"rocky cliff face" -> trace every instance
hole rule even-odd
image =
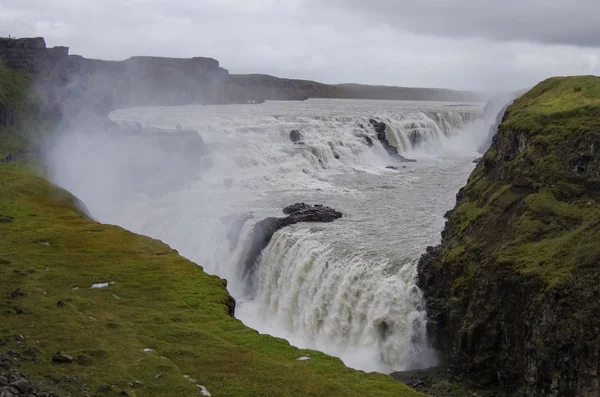
[[[44,38],[26,38],[20,39],[0,38],[0,57],[9,68],[24,70],[32,76],[37,92],[55,102],[63,104],[64,112],[70,113],[87,112],[96,112],[102,114],[114,109],[137,106],[235,103],[257,99],[254,95],[234,83],[227,70],[220,67],[218,61],[208,58],[181,59],[153,57],[135,57],[122,61],[107,61],[88,59],[75,55],[69,55],[69,49],[65,47],[46,48]]]
[[[488,151],[458,195],[456,207],[446,215],[448,220],[439,247],[429,247],[419,264],[419,283],[427,299],[430,335],[443,360],[456,373],[482,384],[503,386],[516,395],[539,396],[573,396],[588,397],[600,395],[600,235],[600,77],[550,78],[516,100],[508,109]]]
[[[481,100],[481,96],[474,93],[435,89],[349,85],[329,85],[311,81],[279,78],[266,75],[230,75],[215,59],[198,57],[187,59],[152,57],[135,57],[122,61],[106,61],[90,59],[75,55],[70,55],[67,47],[46,48],[44,38],[26,38],[20,39],[0,38],[0,59],[4,59],[8,67],[27,71],[35,78],[38,91],[65,104],[65,111],[71,113],[94,109],[101,113],[118,108],[142,106],[244,103],[260,103],[264,100],[304,100],[310,98],[343,98],[471,101]]]

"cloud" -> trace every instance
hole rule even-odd
[[[103,59],[124,59],[134,55],[148,55],[178,57],[207,56],[217,59],[233,73],[265,73],[283,77],[310,79],[330,83],[357,83],[483,90],[521,89],[553,75],[584,74],[600,74],[600,48],[580,45],[593,39],[582,40],[590,24],[573,24],[573,35],[578,32],[579,40],[535,39],[541,37],[559,37],[564,25],[541,24],[539,19],[522,7],[523,16],[513,9],[519,5],[513,0],[497,1],[483,12],[482,1],[455,0],[456,10],[428,0],[397,2],[346,0],[333,0],[325,5],[316,0],[109,0],[0,0],[0,35],[27,36],[45,36],[48,45],[70,45],[72,53]],[[528,38],[520,37],[529,32],[519,28],[530,15],[531,33]],[[474,26],[488,25],[490,33],[478,33]],[[520,0],[528,4],[543,4],[535,0]],[[582,0],[570,0],[571,4],[589,3]],[[558,0],[546,0],[548,4],[558,4]],[[564,12],[566,20],[575,12]],[[507,32],[501,37],[503,25]]]
[[[598,17],[600,13],[600,1],[594,0],[458,0],[449,1],[441,0],[372,0],[368,1],[358,0],[331,0],[328,5],[337,9],[353,11],[361,14],[377,23],[386,23],[399,30],[449,37],[475,37],[501,41],[512,41],[516,40],[529,41],[547,44],[560,44],[581,46],[600,47],[600,26]]]

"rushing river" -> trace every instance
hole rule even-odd
[[[454,205],[455,195],[474,167],[472,160],[482,155],[476,151],[486,139],[489,125],[481,118],[483,104],[463,104],[395,101],[313,100],[302,102],[271,102],[261,105],[196,106],[123,109],[112,113],[110,118],[119,123],[136,121],[144,125],[171,129],[178,125],[198,131],[208,146],[211,167],[201,175],[173,185],[182,173],[157,176],[137,170],[134,179],[152,181],[152,191],[137,189],[131,172],[125,173],[132,157],[119,155],[109,143],[66,136],[56,144],[48,159],[55,181],[78,196],[98,220],[161,239],[211,273],[227,278],[230,292],[237,298],[236,317],[259,331],[288,339],[293,345],[317,349],[342,358],[348,366],[371,371],[406,370],[434,365],[437,357],[425,341],[426,317],[421,291],[415,286],[416,262],[427,246],[438,243],[444,222],[443,214]],[[254,223],[268,216],[282,216],[282,207],[300,201],[331,206],[344,214],[343,218],[330,224],[298,224],[278,231],[262,255],[255,292],[248,296],[241,276],[246,245]],[[415,163],[396,164],[383,148],[369,122],[370,117],[387,123],[387,140],[396,146],[403,156],[419,160]],[[302,133],[304,146],[291,143],[290,131],[295,129]],[[247,214],[244,222],[236,222],[234,217]],[[385,169],[394,163],[399,169]]]

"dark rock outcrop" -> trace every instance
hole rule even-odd
[[[52,360],[53,363],[60,364],[68,364],[73,362],[73,357],[69,355],[58,352],[57,353],[53,355]]]
[[[512,393],[500,389],[487,387],[479,387],[463,379],[459,376],[454,376],[446,367],[435,367],[430,369],[399,372],[390,374],[393,378],[429,396],[442,397],[513,397]]]
[[[549,79],[518,99],[507,110],[489,149],[457,196],[456,208],[446,214],[448,220],[443,232],[441,245],[429,248],[418,264],[419,283],[427,302],[429,334],[443,361],[456,375],[483,386],[502,387],[513,395],[535,397],[558,396],[594,397],[600,395],[600,250],[598,242],[600,234],[600,142],[598,105],[586,105],[577,93],[598,101],[599,78],[589,77]],[[588,89],[575,90],[579,85]]]
[[[44,38],[39,37],[35,38],[23,38],[19,39],[9,38],[0,38],[0,58],[4,59],[8,67],[15,69],[22,69],[32,74],[45,74],[54,69],[59,61],[68,56],[69,49],[65,47],[46,48],[46,44]]]
[[[484,153],[488,150],[492,143],[493,138],[497,132],[498,128],[502,121],[507,108],[513,103],[516,98],[524,93],[524,91],[519,91],[515,92],[495,95],[488,100],[484,108],[483,117],[484,121],[490,126],[485,140],[478,149],[479,153]]]
[[[370,119],[369,121],[371,125],[374,129],[377,135],[378,140],[379,140],[389,156],[400,162],[416,162],[416,160],[406,158],[398,153],[397,148],[393,147],[389,142],[386,135],[386,131],[387,125],[383,122],[379,122],[374,119]]]
[[[255,288],[255,284],[254,276],[256,272],[260,255],[267,246],[275,233],[279,230],[290,225],[302,222],[332,222],[342,217],[342,213],[326,206],[320,205],[311,205],[303,203],[297,203],[282,209],[287,216],[282,218],[270,217],[258,222],[254,227],[252,238],[246,257],[244,269],[244,279],[247,281],[248,293],[253,293]]]
[[[36,382],[30,379],[27,374],[17,369],[12,360],[18,361],[19,353],[13,351],[13,360],[3,353],[0,353],[0,396],[13,397],[29,397],[33,396],[42,397],[60,397],[52,392],[47,391],[48,388],[44,387],[40,382]]]
[[[290,131],[290,140],[294,143],[298,143],[304,139],[303,135],[301,134],[299,130],[295,129]]]

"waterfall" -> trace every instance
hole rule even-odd
[[[471,122],[481,114],[481,106],[379,101],[310,100],[300,103],[271,102],[260,106],[194,106],[123,109],[110,114],[116,123],[133,122],[165,129],[180,125],[203,136],[202,167],[199,176],[186,168],[186,159],[194,155],[194,148],[185,148],[185,159],[178,145],[165,146],[148,143],[144,139],[126,140],[113,135],[67,131],[48,146],[47,163],[53,181],[78,196],[98,221],[115,224],[164,241],[208,272],[228,279],[228,289],[238,301],[237,316],[254,329],[288,339],[294,345],[313,348],[342,358],[347,365],[364,370],[385,372],[426,367],[435,364],[435,355],[425,340],[426,316],[419,289],[415,286],[416,262],[427,245],[437,244],[444,221],[442,216],[454,203],[454,195],[472,170],[473,149],[487,132]],[[258,287],[251,299],[245,293],[242,267],[255,222],[270,216],[282,216],[281,208],[298,201],[328,205],[344,213],[344,219],[321,225],[297,224],[278,231],[261,255],[256,279]],[[394,159],[380,142],[370,118],[386,123],[385,138],[401,152],[417,157],[419,161],[393,171],[385,169]],[[291,130],[298,130],[302,138],[295,144],[290,138]],[[419,150],[428,154],[418,158]]]
[[[323,348],[341,357],[349,364],[359,368],[372,369],[372,362],[380,362],[379,369],[383,372],[429,367],[436,364],[435,352],[428,345],[426,337],[426,313],[422,303],[422,294],[415,284],[416,268],[414,261],[395,262],[388,257],[361,252],[351,252],[335,247],[335,243],[319,243],[319,235],[327,231],[306,226],[299,226],[279,231],[264,252],[260,268],[258,294],[255,299],[255,312],[246,313],[242,319],[251,323],[276,323],[285,334],[300,335],[302,345],[311,348]]]

